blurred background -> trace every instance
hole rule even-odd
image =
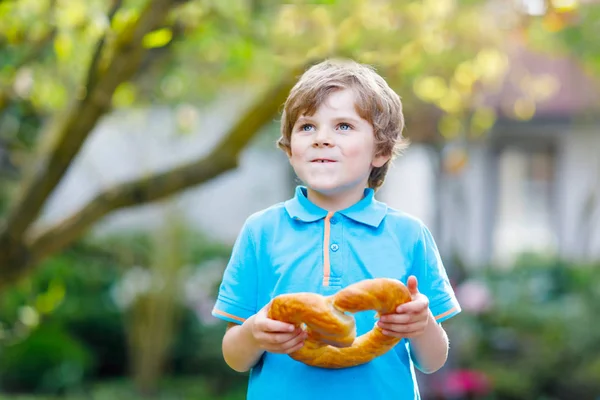
[[[378,198],[423,220],[433,232],[464,312],[444,325],[452,338],[449,363],[434,375],[418,374],[424,399],[509,399],[513,400],[600,399],[600,331],[591,319],[600,313],[600,3],[592,0],[287,0],[0,0],[0,399],[244,399],[247,376],[230,371],[222,361],[220,343],[225,326],[210,315],[220,279],[238,230],[249,214],[292,196],[297,181],[283,153],[276,148],[281,106],[297,76],[311,64],[329,57],[348,57],[374,65],[402,97],[411,147],[394,165]]]

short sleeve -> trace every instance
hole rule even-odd
[[[413,274],[417,277],[419,291],[428,297],[431,311],[437,322],[441,322],[454,316],[460,312],[461,308],[459,304],[449,280],[436,244],[432,235],[428,228],[422,224],[420,234],[414,249],[413,270]]]
[[[215,305],[212,311],[212,315],[223,320],[240,324],[244,322],[247,318],[256,313],[257,297],[257,261],[256,248],[251,231],[246,221],[234,244],[231,255],[223,275],[222,281],[220,285]]]

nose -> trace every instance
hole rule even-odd
[[[327,129],[320,129],[315,132],[315,133],[313,137],[313,147],[328,147],[333,145],[333,143],[331,135],[329,130]]]

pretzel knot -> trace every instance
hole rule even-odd
[[[267,313],[268,318],[292,324],[305,330],[308,336],[300,350],[290,353],[290,357],[308,365],[325,368],[346,368],[366,363],[392,349],[401,339],[384,335],[381,329],[375,324],[372,330],[356,338],[356,328],[354,316],[347,314],[368,310],[375,310],[379,316],[394,312],[398,306],[411,300],[410,292],[404,284],[397,280],[385,278],[376,278],[361,281],[346,287],[334,295],[328,296],[308,292],[279,295],[273,299]]]

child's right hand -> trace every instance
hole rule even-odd
[[[267,318],[267,306],[266,306],[249,319],[251,322],[250,327],[251,333],[255,341],[262,350],[273,353],[288,354],[298,350],[303,347],[307,334],[300,328],[295,328],[294,325]]]

